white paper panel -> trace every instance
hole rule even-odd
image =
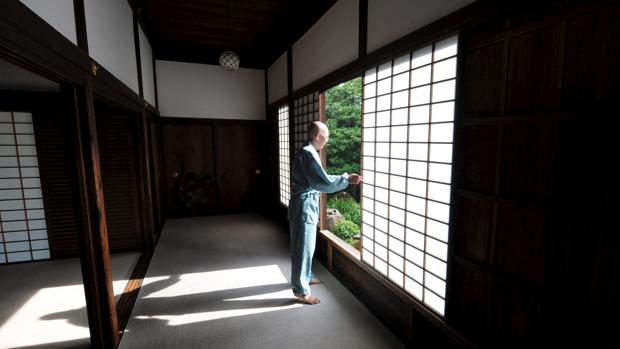
[[[374,238],[379,244],[377,255],[385,256],[384,247],[388,248],[387,276],[398,285],[402,284],[401,280],[403,264],[407,275],[404,286],[411,293],[421,297],[424,289],[433,291],[430,303],[423,299],[426,304],[442,312],[444,304],[448,230],[450,211],[450,186],[452,165],[455,80],[456,74],[456,36],[438,44],[438,50],[433,53],[430,46],[412,53],[411,70],[408,55],[403,55],[393,62],[386,62],[369,73],[369,78],[377,82],[365,87],[370,96],[375,96],[375,89],[379,90],[376,100],[377,106],[375,137],[374,146],[377,157],[373,168],[379,170],[375,173],[374,221]],[[386,269],[385,261],[375,258],[373,267],[383,273]],[[373,108],[374,97],[365,103]],[[372,147],[373,141],[367,141],[364,147]],[[389,211],[384,203],[389,197]],[[402,259],[403,248],[408,262]],[[406,107],[408,95],[410,107]],[[391,76],[392,70],[399,75]],[[389,123],[393,126],[384,128]]]
[[[421,300],[423,296],[423,290],[422,286],[418,283],[409,278],[405,278],[405,289],[415,297]]]
[[[454,102],[443,102],[445,103],[432,104],[432,122],[444,122],[448,121],[449,122],[454,121]]]
[[[431,274],[427,272],[426,274],[425,272],[425,284],[427,288],[435,293],[441,297],[445,297],[445,290],[446,286],[445,281],[442,280]]]

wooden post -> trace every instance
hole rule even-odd
[[[112,278],[102,183],[101,178],[98,143],[94,106],[92,76],[88,75],[85,86],[77,86],[63,87],[72,99],[72,109],[75,122],[74,126],[78,190],[81,200],[81,216],[79,236],[80,248],[80,256],[91,339],[92,348],[117,348],[119,341],[118,322],[112,285]]]
[[[141,210],[144,216],[145,220],[142,237],[143,238],[142,245],[146,252],[152,252],[154,248],[154,241],[153,237],[155,228],[153,209],[152,180],[151,171],[151,157],[149,143],[149,139],[146,116],[146,110],[144,109],[137,116],[137,135],[136,139],[140,178],[139,179],[142,195],[142,199]]]
[[[319,227],[322,231],[327,229],[327,205],[326,207],[327,199],[327,193],[321,193],[320,198],[320,214]],[[325,93],[321,92],[319,95],[319,121],[326,123],[325,102]],[[325,149],[320,149],[320,157],[322,165],[325,169],[327,166],[327,157]]]

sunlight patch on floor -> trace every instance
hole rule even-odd
[[[136,320],[154,319],[167,321],[168,326],[176,326],[214,320],[262,313],[297,308],[303,305],[296,303],[291,290],[287,287],[279,291],[234,298],[219,299],[213,296],[213,292],[224,291],[232,291],[246,288],[275,285],[285,285],[289,283],[278,265],[273,265],[186,274],[180,275],[175,282],[173,277],[164,277],[146,278],[144,284],[154,284],[158,282],[174,282],[174,284],[145,296],[142,298],[158,299],[200,294],[205,294],[205,302],[221,302],[231,305],[234,309],[219,310],[178,315],[165,315],[135,316]]]
[[[276,264],[264,266],[243,268],[194,273],[180,275],[175,283],[159,291],[154,292],[142,298],[163,298],[220,291],[259,286],[288,283],[287,279]],[[144,282],[153,283],[152,278],[146,278]],[[163,280],[161,276],[157,279]]]
[[[3,347],[12,347],[44,344],[85,338],[89,338],[89,330],[87,326],[87,317],[85,306],[84,289],[83,285],[65,286],[41,289],[26,302],[18,311],[14,313],[0,329],[0,341]]]
[[[0,328],[0,348],[20,347],[47,344],[84,339],[87,344],[89,335],[84,288],[82,284],[45,288],[39,290],[14,313]],[[113,281],[113,288],[116,293],[121,293],[127,280]]]

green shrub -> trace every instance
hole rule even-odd
[[[358,225],[351,221],[346,219],[342,220],[335,225],[333,233],[339,237],[346,242],[350,244],[354,242],[353,239],[354,236],[360,233],[360,229]]]
[[[327,208],[334,208],[338,210],[343,216],[347,220],[351,221],[359,227],[361,222],[361,214],[360,205],[353,198],[348,195],[342,197],[333,197],[327,200]]]
[[[360,173],[360,155],[362,130],[361,126],[362,92],[362,78],[356,78],[334,87],[325,92],[325,103],[326,123],[330,131],[330,140],[327,146],[327,166],[330,173],[340,174],[345,172],[350,173]]]

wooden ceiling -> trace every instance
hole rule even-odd
[[[293,43],[304,33],[334,4],[336,0],[215,0],[184,0],[180,1],[160,0],[134,0],[129,2],[138,9],[140,19],[148,34],[153,48],[153,54],[156,59],[172,60],[210,64],[217,64],[221,52],[228,49],[232,50],[239,55],[242,67],[263,69],[267,68]]]

